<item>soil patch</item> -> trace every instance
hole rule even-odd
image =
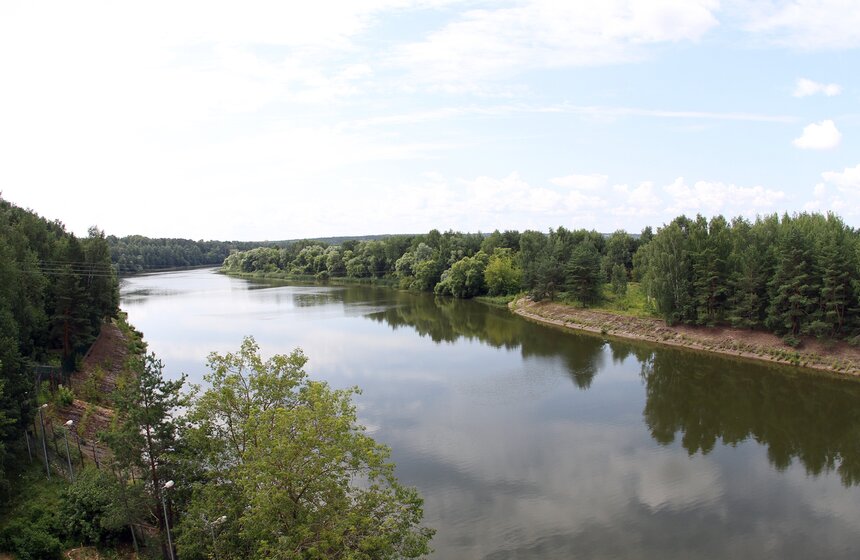
[[[111,456],[109,448],[99,440],[98,434],[109,429],[114,417],[114,411],[106,405],[112,402],[119,378],[125,370],[130,353],[128,339],[114,323],[106,322],[102,326],[99,336],[83,360],[83,368],[71,376],[70,385],[76,397],[71,405],[56,408],[55,415],[61,423],[73,419],[77,439],[71,445],[80,444],[81,453],[89,460],[95,461],[100,465],[110,464]]]
[[[521,298],[511,303],[509,307],[515,313],[527,319],[571,329],[694,349],[747,358],[788,364],[845,375],[860,376],[860,350],[843,342],[825,343],[813,338],[804,339],[800,348],[793,348],[785,344],[775,335],[763,332],[722,327],[697,327],[686,325],[669,326],[661,319],[631,317],[604,311],[582,309],[555,302],[535,302],[527,298]]]

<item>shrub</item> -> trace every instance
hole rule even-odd
[[[61,384],[58,388],[56,396],[56,403],[60,406],[69,406],[73,403],[74,399],[74,394],[72,390],[66,387]]]
[[[801,339],[791,334],[786,334],[782,339],[785,344],[793,348],[797,348],[800,347],[802,342]]]
[[[77,541],[92,544],[104,543],[116,538],[122,530],[123,517],[115,481],[110,476],[94,468],[87,468],[80,472],[74,483],[64,492],[61,510],[61,515],[67,534]]]
[[[10,551],[20,560],[52,560],[61,558],[62,543],[44,527],[38,524],[31,524],[15,521],[7,526],[0,537],[0,547]]]

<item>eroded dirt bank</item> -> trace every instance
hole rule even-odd
[[[860,376],[860,350],[845,343],[824,343],[812,338],[804,339],[802,346],[796,349],[784,344],[780,338],[770,333],[722,327],[696,327],[683,325],[669,326],[660,319],[631,317],[603,311],[576,308],[568,305],[551,302],[534,302],[527,298],[521,298],[508,305],[513,312],[527,319],[561,327],[650,342],[760,360],[801,366],[843,375]]]

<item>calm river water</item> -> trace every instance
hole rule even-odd
[[[400,481],[418,487],[425,499],[425,523],[437,529],[434,559],[616,558],[660,559],[751,558],[859,558],[860,544],[860,383],[695,353],[566,333],[521,320],[502,309],[382,288],[302,286],[228,278],[209,269],[132,277],[122,284],[122,306],[173,377],[185,371],[193,383],[202,381],[207,353],[237,350],[244,335],[254,335],[265,356],[301,347],[310,358],[306,371],[336,387],[361,386],[360,419],[376,439],[391,445]]]

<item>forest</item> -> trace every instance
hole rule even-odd
[[[120,237],[110,235],[106,238],[110,249],[112,262],[119,275],[163,269],[202,266],[216,266],[221,264],[227,256],[236,251],[246,251],[260,246],[284,248],[299,240],[269,241],[239,241],[193,240],[177,238],[151,238],[139,235]],[[322,238],[317,241],[326,244],[337,244],[349,240],[370,240],[386,236],[362,236],[360,237],[336,237]]]
[[[0,198],[0,461],[0,502],[10,482],[5,475],[9,469],[8,460],[23,449],[23,432],[32,421],[36,405],[34,365],[52,366],[67,373],[75,369],[80,358],[98,334],[103,320],[118,312],[118,289],[104,232],[90,228],[88,237],[81,239],[66,231],[62,223],[45,219]]]
[[[336,244],[307,240],[280,247],[263,247],[231,253],[221,266],[226,273],[280,275],[320,279],[339,278],[391,281],[402,288],[462,298],[526,293],[535,300],[560,299],[581,306],[598,305],[606,294],[626,295],[629,282],[639,283],[649,310],[671,324],[722,325],[767,330],[782,336],[787,343],[797,346],[802,335],[857,341],[860,317],[860,234],[834,214],[763,215],[755,220],[680,216],[655,232],[649,226],[636,236],[620,230],[608,235],[593,231],[558,228],[545,233],[536,231],[496,231],[488,235],[433,230],[423,235],[402,235],[367,241],[354,240]]]

